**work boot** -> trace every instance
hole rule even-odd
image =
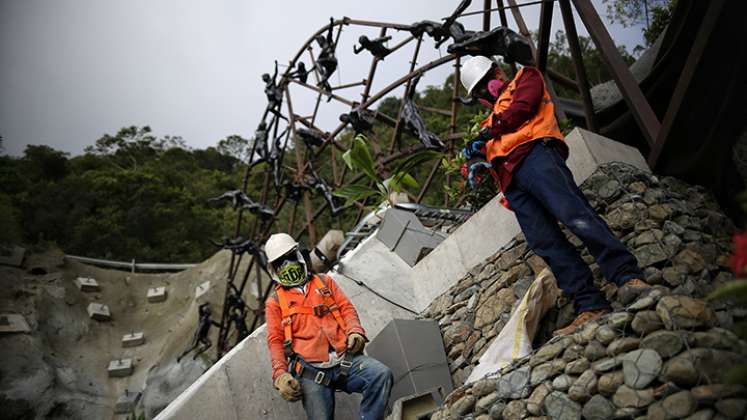
[[[602,316],[610,312],[610,310],[605,308],[597,310],[587,311],[580,313],[573,322],[567,326],[563,328],[554,331],[552,335],[555,336],[562,336],[570,334],[574,332],[581,326],[587,322],[598,319]]]
[[[628,281],[622,286],[617,290],[618,301],[624,305],[626,305],[630,303],[637,298],[643,293],[651,289],[651,286],[647,283],[637,278],[635,278]]]

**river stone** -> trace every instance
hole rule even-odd
[[[592,397],[584,406],[582,412],[583,418],[589,420],[605,420],[610,419],[615,411],[615,406],[609,400],[598,394]]]
[[[497,379],[496,388],[500,399],[514,399],[527,397],[529,394],[530,369],[527,365]]]
[[[506,406],[505,402],[499,401],[498,401],[490,408],[489,413],[490,417],[495,420],[502,420],[503,418],[503,414],[502,414]]]
[[[635,249],[633,252],[641,267],[647,267],[667,260],[668,256],[662,246],[657,243],[653,244],[644,245]]]
[[[745,396],[747,393],[746,389],[743,385],[735,384],[714,384],[712,385],[705,385],[697,386],[691,389],[691,392],[694,398],[700,403],[709,404],[721,399],[741,396]]]
[[[684,249],[678,254],[674,257],[673,261],[675,265],[687,267],[691,273],[700,273],[705,267],[705,262],[702,256],[697,253],[691,249]]]
[[[524,419],[527,415],[526,403],[522,400],[514,400],[507,403],[503,411],[503,418],[508,420],[515,419]]]
[[[615,356],[622,353],[635,349],[639,347],[640,339],[633,337],[621,337],[610,344],[607,348],[607,354],[611,356]]]
[[[606,356],[606,348],[602,344],[595,340],[593,340],[587,345],[583,355],[590,361],[595,361],[601,358]]]
[[[596,334],[596,338],[602,345],[607,345],[613,341],[617,336],[617,332],[612,328],[607,325],[603,325],[597,329]]]
[[[587,370],[572,384],[568,392],[569,397],[573,400],[582,403],[586,401],[596,392],[597,386],[597,378],[593,370]]]
[[[648,418],[663,419],[663,420],[680,419],[694,413],[697,407],[697,403],[689,391],[681,391],[667,397],[659,403],[649,407]]]
[[[621,364],[621,360],[615,357],[607,357],[609,358],[602,359],[592,363],[592,370],[598,373],[601,373],[609,371],[617,367]]]
[[[496,380],[489,378],[484,378],[476,381],[472,387],[472,393],[478,398],[485,396],[496,390]]]
[[[527,400],[527,404],[526,406],[529,413],[537,416],[542,414],[542,409],[544,400],[551,390],[546,384],[541,384],[535,388],[535,389]]]
[[[562,360],[558,359],[552,361],[543,363],[534,367],[532,370],[530,378],[530,385],[533,386],[537,385],[548,379],[551,379],[561,373],[564,369],[566,365]]]
[[[715,403],[715,407],[718,412],[723,415],[729,418],[740,419],[744,417],[747,410],[747,400],[730,398],[721,400]]]
[[[715,412],[711,409],[702,409],[685,418],[684,420],[712,420],[715,414]]]
[[[662,365],[662,359],[656,351],[649,349],[640,349],[628,353],[623,356],[623,371],[625,378],[625,384],[630,387],[636,389],[642,389],[646,387],[658,376],[661,371]]]
[[[727,350],[732,350],[738,348],[739,344],[739,338],[731,331],[720,328],[714,328],[710,330],[702,332],[696,332],[692,334],[695,347],[706,347]]]
[[[475,405],[475,412],[482,412],[486,411],[498,400],[498,396],[497,392],[493,392],[484,396],[478,400]]]
[[[577,403],[571,400],[567,395],[557,391],[552,391],[544,400],[545,411],[550,419],[555,420],[581,420],[581,406]]]
[[[480,303],[475,315],[475,321],[474,328],[479,329],[493,323],[500,315],[502,313],[510,309],[516,299],[511,288],[504,288],[489,297],[482,303]]]
[[[572,340],[568,337],[563,337],[563,338],[551,344],[547,344],[542,347],[531,357],[530,362],[530,366],[535,366],[555,358],[564,350],[570,345]]]
[[[717,321],[715,314],[706,304],[704,301],[686,296],[677,295],[663,297],[657,305],[656,312],[663,322],[666,328],[670,330],[695,328],[704,326],[711,327],[715,325]]]
[[[613,401],[616,406],[622,408],[642,408],[648,406],[654,399],[653,390],[651,389],[638,390],[630,388],[626,385],[622,385],[617,390],[613,396]]]
[[[451,407],[451,413],[458,416],[462,416],[473,411],[476,402],[476,398],[472,395],[465,395],[454,403]]]
[[[579,344],[573,344],[566,349],[563,354],[563,360],[567,362],[571,362],[580,358],[583,356],[585,348]]]
[[[679,386],[684,387],[689,387],[694,385],[701,379],[707,383],[724,383],[729,370],[723,367],[733,366],[744,362],[744,357],[736,353],[723,350],[700,348],[696,348],[683,352],[666,362],[662,371],[662,376],[665,380],[673,382]]]
[[[626,328],[630,324],[633,319],[633,314],[626,312],[616,312],[608,316],[607,321],[608,325],[613,328],[618,330],[622,330]]]
[[[609,396],[613,395],[618,388],[624,383],[624,375],[622,371],[617,371],[613,372],[607,373],[599,377],[597,386],[599,392],[604,395]]]
[[[650,310],[645,310],[637,313],[636,314],[631,324],[632,329],[637,333],[643,335],[659,329],[663,326],[662,322],[657,312]]]
[[[562,374],[555,378],[552,382],[552,387],[554,390],[566,392],[575,380],[575,378],[571,376],[566,374]]]
[[[656,299],[651,296],[646,296],[637,300],[632,304],[628,308],[628,310],[637,311],[650,308],[656,304]]]
[[[643,349],[651,349],[657,352],[661,357],[668,358],[677,354],[682,350],[684,343],[684,338],[680,333],[666,330],[661,330],[650,333],[641,340],[639,347]]]
[[[584,358],[581,358],[568,364],[565,368],[565,373],[573,375],[579,375],[590,368],[590,363],[588,359]]]

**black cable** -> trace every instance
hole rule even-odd
[[[358,285],[365,288],[380,298],[391,304],[396,306],[415,315],[419,315],[419,313],[398,303],[393,301],[375,290],[362,281],[354,278],[337,270],[332,270],[335,272],[349,279],[354,282]]]

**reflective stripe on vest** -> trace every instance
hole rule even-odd
[[[320,317],[325,316],[327,312],[331,313],[343,331],[347,331],[347,326],[333,297],[331,291],[317,275],[313,275],[311,282],[314,288],[320,293],[323,298],[324,304],[315,307],[299,305],[290,308],[288,302],[287,290],[280,285],[276,286],[276,290],[278,301],[281,311],[282,323],[284,331],[284,345],[287,354],[291,348],[293,338],[292,333],[292,316],[296,314],[304,314],[315,315]]]
[[[517,147],[530,141],[542,138],[555,138],[564,141],[564,137],[560,131],[554,113],[554,106],[543,79],[543,96],[535,115],[514,131],[509,133],[504,133],[499,137],[487,142],[486,147],[486,156],[488,161],[506,156]],[[480,125],[483,126],[492,125],[493,116],[499,114],[509,108],[513,101],[513,95],[516,89],[517,82],[526,68],[521,68],[496,101],[493,111]]]

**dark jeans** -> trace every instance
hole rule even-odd
[[[349,371],[345,392],[350,393],[362,393],[362,398],[359,416],[360,420],[380,420],[384,418],[385,413],[393,381],[393,377],[390,369],[379,361],[364,355],[355,355],[352,360],[352,366]],[[334,419],[335,399],[335,388],[318,384],[309,379],[301,378],[301,383],[303,394],[303,403],[308,419],[315,420],[330,420]],[[332,380],[334,381],[338,378],[340,366],[323,370],[333,373]]]
[[[599,290],[594,286],[592,273],[575,248],[567,239],[558,225],[559,220],[584,243],[598,264],[606,279],[620,286],[632,278],[644,278],[635,258],[615,236],[604,221],[596,213],[575,183],[571,173],[554,144],[555,141],[538,141],[514,173],[512,182],[505,194],[516,216],[530,248],[548,264],[555,276],[559,287],[569,296],[573,298],[577,312],[609,308],[609,304]]]

